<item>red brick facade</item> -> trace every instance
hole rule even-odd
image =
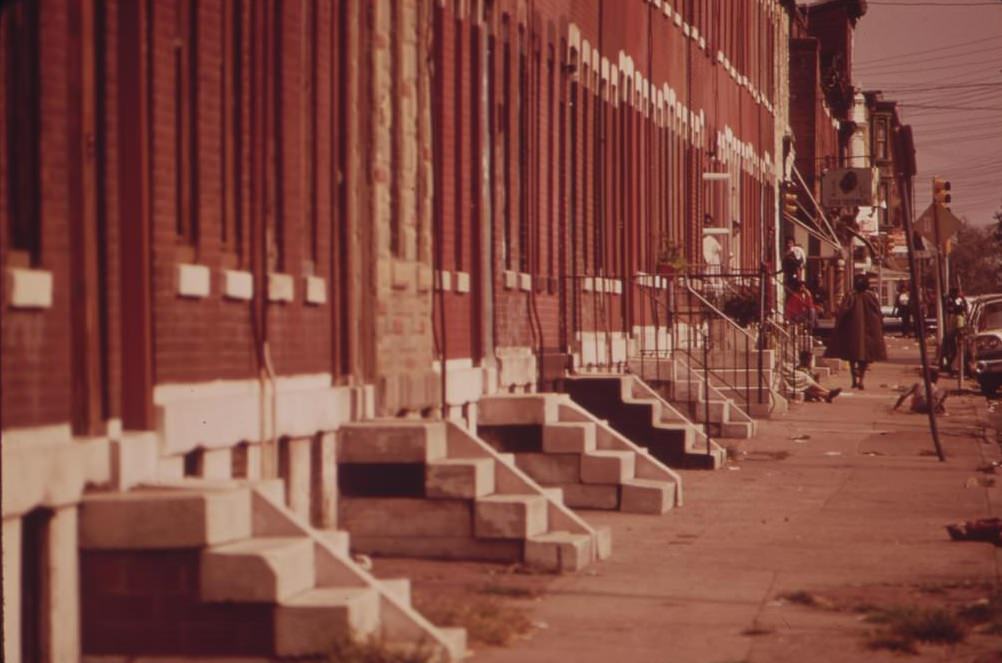
[[[754,270],[772,243],[781,81],[777,81],[787,14],[776,2],[515,2],[247,2],[212,0],[134,4],[108,0],[92,5],[37,3],[24,19],[37,21],[36,33],[38,68],[3,86],[4,95],[38,87],[36,209],[8,204],[10,178],[3,178],[3,241],[24,240],[12,228],[37,213],[37,248],[5,247],[6,265],[51,274],[51,306],[6,308],[4,319],[4,428],[71,422],[78,433],[101,434],[107,421],[121,420],[126,429],[153,429],[164,387],[231,382],[265,385],[284,376],[327,376],[330,385],[374,385],[380,413],[427,409],[440,402],[435,358],[488,366],[513,348],[552,358],[547,372],[616,358],[583,357],[585,338],[597,332],[620,340],[650,323],[652,282],[663,243],[676,244],[696,271],[703,266],[703,226],[729,229],[727,269]],[[730,185],[704,181],[703,172],[730,172]],[[8,111],[3,117],[5,142],[21,116]],[[4,145],[5,160],[30,148]]]

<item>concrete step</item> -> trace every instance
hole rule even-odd
[[[309,590],[284,601],[276,607],[274,614],[275,642],[276,653],[280,656],[300,656],[327,652],[336,638],[347,636],[365,637],[375,633],[379,625],[379,594],[371,587],[353,588],[318,588]]]
[[[160,549],[201,548],[249,538],[252,530],[250,490],[246,488],[222,488],[218,490],[145,489],[119,493],[86,493],[80,510],[80,547],[86,549]]]
[[[561,397],[557,394],[502,394],[483,397],[478,401],[477,416],[478,425],[490,426],[497,425],[527,425],[534,424],[538,425],[558,421],[557,408]]]
[[[617,484],[634,477],[635,465],[635,455],[630,451],[596,450],[581,455],[581,481],[585,483],[606,484]]]
[[[329,545],[337,552],[345,556],[349,555],[350,535],[346,530],[318,530],[317,534]]]
[[[676,486],[672,482],[657,480],[632,478],[624,481],[620,488],[620,510],[625,512],[655,514],[659,515],[665,513],[675,505]]]
[[[471,499],[491,494],[495,491],[495,459],[486,458],[442,459],[430,461],[425,465],[425,493],[428,498],[448,498]]]
[[[560,572],[573,572],[581,569],[589,564],[596,554],[593,550],[594,543],[592,537],[586,534],[580,534],[563,531],[554,531],[532,536],[525,542],[525,551],[526,563],[535,568]]]
[[[200,593],[203,601],[227,602],[278,602],[314,587],[314,544],[310,539],[302,537],[255,537],[239,541],[210,547],[202,551],[200,566]]]
[[[541,495],[491,495],[476,500],[474,507],[474,533],[478,538],[493,539],[523,539],[546,532],[548,528],[547,513],[547,499]]]
[[[339,463],[423,463],[446,458],[446,430],[443,422],[427,422],[400,420],[374,420],[365,422],[344,423],[338,432],[337,454]]]
[[[380,578],[381,583],[388,593],[395,597],[398,601],[407,606],[410,606],[412,601],[411,590],[411,582],[409,578]]]
[[[589,422],[555,422],[544,424],[542,428],[542,441],[543,451],[547,453],[582,453],[594,450],[596,446],[595,441],[595,429],[593,424]]]

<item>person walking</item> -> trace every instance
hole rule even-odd
[[[887,353],[883,333],[883,321],[879,301],[871,289],[868,275],[862,274],[855,277],[852,292],[846,294],[839,307],[835,324],[825,356],[849,361],[852,377],[852,388],[864,389],[864,377],[870,362],[887,360]]]
[[[912,308],[910,300],[910,295],[907,282],[901,281],[898,286],[898,291],[895,303],[895,313],[901,318],[901,329],[903,337],[908,337],[911,332],[911,326]]]
[[[958,287],[953,287],[949,291],[944,304],[945,330],[942,347],[940,352],[941,360],[941,370],[952,371],[954,362],[957,356],[965,329],[968,312],[968,306],[966,300]]]

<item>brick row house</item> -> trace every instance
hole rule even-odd
[[[772,271],[779,260],[779,185],[790,176],[791,144],[808,180],[820,158],[841,159],[839,134],[819,91],[828,56],[815,37],[796,37],[807,10],[772,0],[495,0],[198,0],[14,2],[2,10],[0,234],[4,266],[2,353],[4,644],[7,661],[64,661],[117,656],[304,656],[325,651],[340,633],[432,644],[451,658],[464,653],[464,633],[430,624],[410,605],[405,581],[375,578],[356,564],[350,553],[503,561],[570,572],[611,554],[608,532],[590,525],[576,508],[665,513],[682,503],[682,468],[718,468],[724,453],[712,438],[754,434],[753,408],[735,406],[733,394],[752,383],[747,344],[741,364],[718,364],[720,381],[703,380],[677,356],[682,338],[753,339],[663,265],[711,277]]]

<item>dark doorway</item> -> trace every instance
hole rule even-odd
[[[47,603],[44,598],[48,584],[45,577],[45,560],[47,556],[46,534],[52,514],[48,509],[35,509],[22,518],[21,557],[21,661],[45,661],[44,631],[45,623],[43,612]]]

